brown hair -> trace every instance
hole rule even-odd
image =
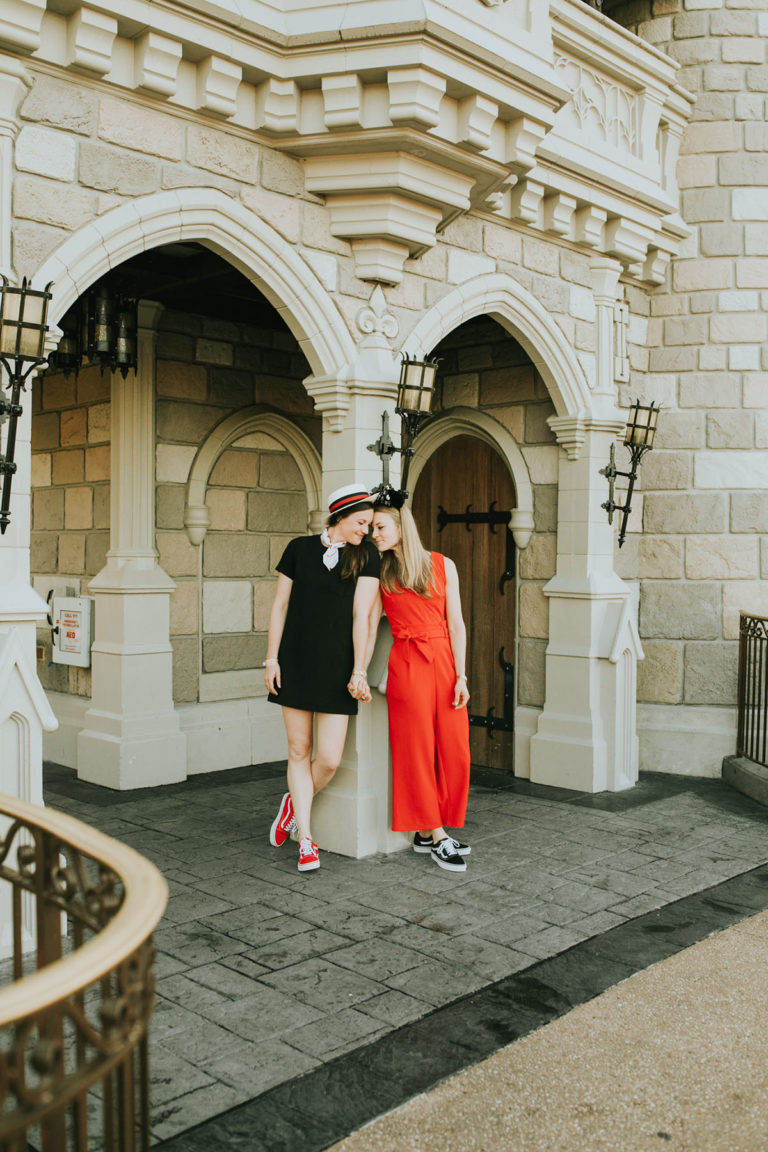
[[[399,529],[401,538],[397,546],[384,552],[381,557],[380,579],[382,588],[389,592],[396,592],[400,590],[410,590],[426,598],[431,597],[432,569],[431,553],[425,549],[421,541],[412,513],[406,506],[399,509],[386,505],[377,505],[374,513],[385,513],[391,517]]]
[[[341,549],[340,564],[340,575],[342,580],[357,580],[366,566],[368,559],[367,536],[359,546],[348,543]],[[361,511],[373,510],[373,502],[366,501],[355,505],[352,509],[330,515],[326,520],[326,527],[330,528],[349,516]]]

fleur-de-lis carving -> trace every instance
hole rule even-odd
[[[356,318],[357,328],[365,335],[381,334],[389,340],[394,339],[398,331],[398,323],[396,317],[388,311],[386,299],[381,286],[377,284],[372,293],[367,306],[359,311]]]

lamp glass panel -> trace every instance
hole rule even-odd
[[[6,356],[38,359],[42,357],[48,299],[48,294],[34,291],[26,287],[26,280],[20,289],[6,284],[3,290],[2,316],[0,320],[0,352]]]
[[[658,409],[654,405],[648,406],[637,404],[630,409],[630,417],[626,430],[624,441],[625,445],[652,448],[658,415]]]
[[[429,413],[431,409],[432,396],[435,374],[435,366],[430,364],[417,361],[404,360],[402,365],[397,406],[398,410],[416,413]]]

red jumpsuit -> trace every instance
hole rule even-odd
[[[382,592],[383,605],[395,640],[389,658],[387,692],[392,769],[392,828],[396,831],[427,830],[445,825],[451,828],[463,827],[466,812],[470,766],[468,708],[454,709],[453,702],[456,676],[445,611],[445,564],[443,555],[432,552],[432,594],[428,599],[412,591]]]

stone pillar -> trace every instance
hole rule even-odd
[[[344,380],[314,379],[304,382],[324,416],[323,445],[323,497],[339,486],[356,481],[372,487],[382,482],[381,461],[366,448],[380,437],[382,411],[389,410],[393,440],[398,441],[399,420],[393,413],[400,367],[387,342],[395,333],[394,318],[387,312],[381,288],[375,289],[369,309],[362,309],[357,325],[368,334],[360,344],[358,358],[345,374]],[[368,675],[373,691],[373,703],[359,706],[358,718],[350,722],[343,758],[334,780],[316,800],[313,810],[313,833],[321,847],[356,858],[402,846],[403,834],[391,832],[390,775],[386,699],[376,688],[386,666],[390,641],[384,625]],[[393,483],[399,482],[399,458],[395,459],[391,470]]]
[[[549,422],[562,448],[558,486],[557,573],[544,589],[550,605],[549,640],[546,655],[545,707],[531,742],[531,781],[591,792],[629,788],[637,779],[636,692],[636,660],[642,657],[630,588],[614,573],[614,526],[609,525],[603,503],[607,500],[608,486],[600,471],[609,461],[610,446],[627,422],[615,406],[613,325],[620,267],[615,260],[596,258],[592,265],[596,336],[596,364],[593,413],[584,417],[553,417]]]
[[[23,414],[17,426],[15,458],[17,470],[13,478],[10,524],[0,540],[0,683],[3,687],[4,699],[0,711],[0,790],[42,805],[42,730],[55,730],[56,722],[37,680],[35,650],[37,625],[47,617],[47,607],[30,585],[31,474],[31,375],[22,396]],[[9,57],[0,56],[0,272],[15,284],[16,278],[12,263],[12,194],[14,143],[19,128],[17,111],[26,90],[23,64]],[[18,693],[18,703],[12,705],[14,679],[26,686]],[[6,430],[0,423],[0,455],[4,450]],[[31,274],[32,269],[22,269],[23,274]],[[4,373],[0,384],[5,392]]]
[[[162,306],[149,301],[139,303],[138,369],[124,380],[117,372],[112,378],[111,517],[111,545],[105,568],[90,582],[89,590],[95,599],[95,641],[93,647],[92,701],[77,741],[79,778],[120,790],[176,782],[186,778],[186,743],[172,699],[172,652],[169,627],[170,596],[176,585],[159,566],[154,545],[155,367],[156,329]]]

